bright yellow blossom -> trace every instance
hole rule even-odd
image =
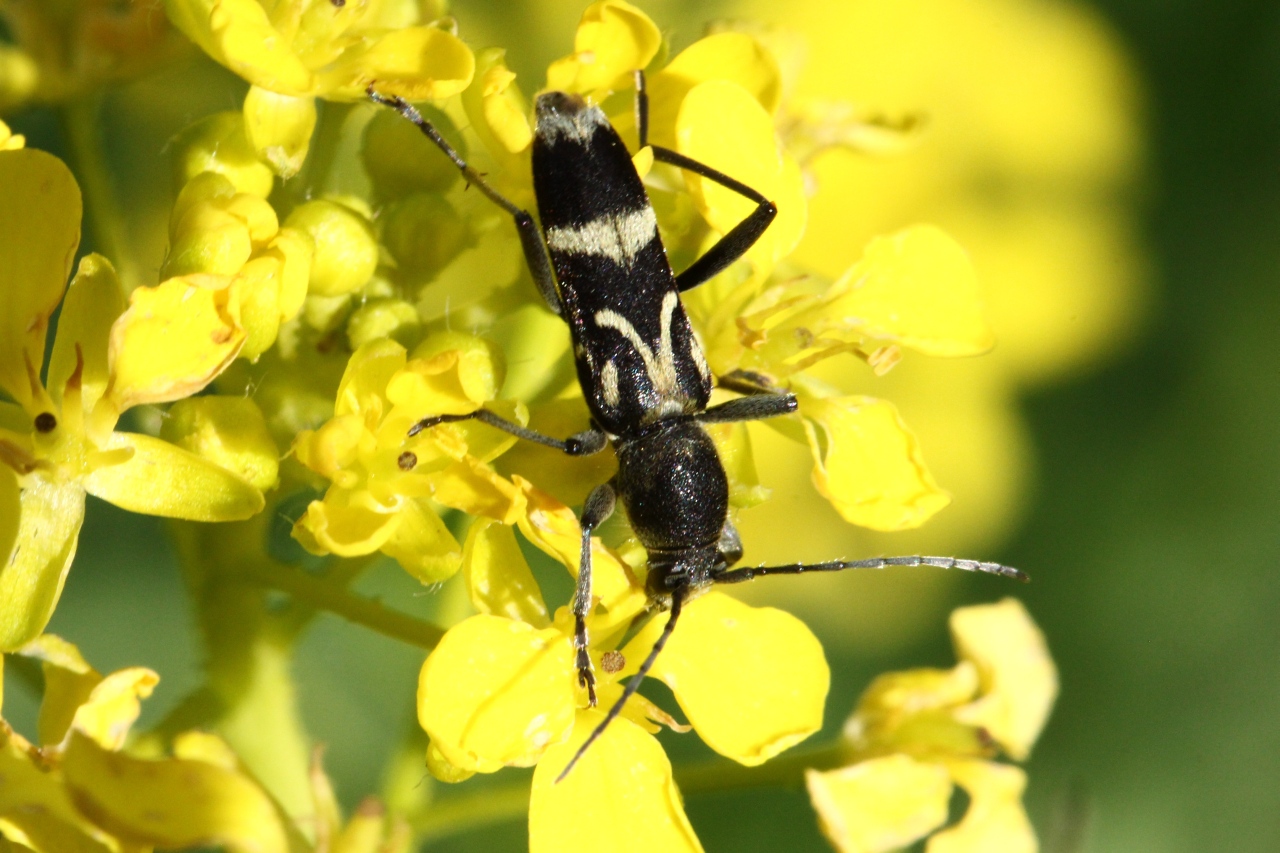
[[[455,334],[432,336],[409,358],[403,346],[388,338],[372,340],[353,354],[338,389],[333,418],[316,430],[300,433],[293,447],[299,461],[331,483],[322,501],[313,501],[294,527],[295,536],[312,552],[356,556],[382,550],[423,582],[436,582],[452,576],[459,564],[462,550],[433,507],[434,503],[512,523],[522,510],[523,498],[518,489],[487,464],[513,444],[515,438],[475,422],[444,424],[408,438],[409,428],[425,414],[467,414],[482,406],[517,421],[525,419],[522,404],[492,400],[501,381],[501,369],[490,346],[478,338]]]
[[[960,662],[953,670],[914,670],[881,676],[867,689],[845,727],[846,744],[855,761],[834,771],[807,771],[807,786],[825,833],[841,853],[879,853],[904,847],[934,833],[925,848],[928,853],[979,853],[991,850],[1035,853],[1037,841],[1020,802],[1026,775],[1017,767],[992,761],[997,747],[1015,760],[1025,760],[1044,725],[1057,694],[1057,675],[1042,635],[1020,603],[1009,598],[997,604],[960,608],[951,615],[951,630]],[[962,787],[970,798],[970,807],[961,821],[943,831],[953,783]]]
[[[188,396],[206,386],[242,349],[245,334],[238,324],[239,304],[225,279],[197,275],[172,278],[153,288],[139,288],[126,300],[109,261],[94,254],[83,259],[69,288],[66,282],[79,240],[81,200],[75,181],[60,160],[40,150],[0,150],[0,187],[3,191],[0,226],[0,385],[15,403],[0,403],[0,468],[4,469],[5,502],[18,510],[5,514],[0,539],[6,555],[0,575],[0,649],[13,649],[38,636],[54,610],[74,554],[87,492],[135,512],[198,520],[245,519],[264,506],[260,489],[214,462],[148,435],[112,431],[122,412],[137,404],[165,402]],[[50,315],[61,301],[62,309],[48,369],[47,388],[39,379]]]
[[[366,87],[376,82],[381,91],[414,100],[440,99],[461,91],[470,81],[475,67],[472,52],[441,21],[420,24],[420,4],[406,0],[340,3],[324,0],[266,3],[255,0],[166,0],[165,8],[173,24],[214,59],[252,84],[243,107],[247,137],[261,158],[282,178],[296,174],[305,159],[316,122],[315,98],[351,102],[364,99]]]
[[[684,731],[669,716],[637,694],[563,782],[555,781],[580,744],[622,692],[621,680],[635,673],[667,621],[661,616],[653,619],[620,649],[624,664],[606,668],[600,659],[646,608],[646,597],[631,568],[615,553],[593,542],[593,577],[602,607],[588,619],[601,708],[588,709],[584,692],[577,687],[572,648],[573,616],[563,607],[551,618],[510,529],[481,519],[469,533],[463,564],[473,604],[482,613],[452,627],[422,667],[418,697],[420,721],[432,740],[428,764],[439,778],[455,781],[474,773],[536,764],[530,808],[530,843],[533,850],[559,850],[579,839],[598,838],[620,825],[636,827],[626,849],[701,849],[685,817],[667,759],[650,734],[661,724]],[[691,725],[712,749],[746,766],[758,765],[818,730],[830,675],[819,643],[802,623],[779,610],[748,606],[713,591],[690,602],[651,674],[669,685]],[[573,568],[581,537],[571,510],[523,483],[528,511],[518,525],[528,540]]]

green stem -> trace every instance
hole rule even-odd
[[[803,785],[805,769],[828,769],[839,766],[848,760],[849,754],[843,741],[838,740],[816,748],[794,751],[753,769],[720,758],[674,768],[675,780],[683,795],[709,792],[768,787],[798,787]],[[459,834],[479,826],[518,818],[527,812],[530,793],[530,781],[522,781],[505,784],[485,786],[465,795],[443,798],[432,803],[414,822],[414,828],[424,841]]]
[[[85,214],[93,244],[98,252],[109,258],[116,268],[118,276],[126,291],[130,291],[142,283],[131,249],[125,218],[121,210],[112,177],[106,161],[99,123],[102,100],[100,95],[92,94],[67,102],[61,109],[59,115],[69,145],[72,163],[85,200]]]
[[[520,818],[527,813],[530,793],[530,782],[526,780],[521,782],[487,786],[467,795],[443,798],[432,803],[412,824],[420,842],[426,842],[440,838],[464,833],[472,828]]]
[[[306,162],[302,173],[284,185],[294,205],[302,204],[307,198],[323,196],[328,189],[329,179],[342,139],[342,130],[354,105],[339,102],[319,101],[317,105],[319,111],[317,127],[310,142]]]
[[[248,582],[285,592],[302,602],[318,609],[333,613],[376,632],[427,650],[434,649],[444,634],[444,629],[383,606],[378,602],[356,595],[340,586],[297,570],[290,569],[263,561],[256,561],[243,570],[242,578]]]

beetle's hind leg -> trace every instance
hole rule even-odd
[[[530,213],[511,202],[484,179],[483,175],[467,163],[431,123],[414,107],[401,97],[383,95],[376,91],[375,84],[371,84],[365,89],[370,99],[379,104],[391,107],[417,126],[454,164],[462,173],[467,182],[475,186],[488,198],[512,216],[532,278],[547,306],[558,315],[564,315],[543,237]]]

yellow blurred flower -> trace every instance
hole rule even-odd
[[[332,788],[316,757],[311,772],[312,813],[305,827],[288,823],[279,804],[245,769],[225,742],[213,735],[192,730],[173,737],[171,758],[141,754],[128,744],[143,701],[160,680],[154,671],[136,666],[103,676],[85,661],[74,644],[45,633],[11,653],[40,664],[45,679],[35,744],[29,741],[0,719],[0,837],[40,853],[178,848],[212,844],[264,853],[301,853],[314,850],[341,853],[408,853],[411,837],[403,820],[388,819],[376,801],[367,800],[344,826]]]
[[[865,692],[843,731],[851,762],[839,770],[806,772],[807,787],[825,833],[841,853],[878,853],[902,848],[932,834],[925,849],[930,853],[979,853],[990,850],[1035,852],[1038,843],[1020,801],[1026,776],[1018,767],[992,761],[998,750],[1019,761],[1025,760],[1046,721],[1058,691],[1057,673],[1040,632],[1020,603],[1009,598],[997,604],[960,608],[951,615],[951,629],[960,663],[951,670],[921,669],[879,676]],[[958,823],[938,833],[947,820],[953,783],[962,787],[971,799],[968,811]]]
[[[340,3],[324,0],[266,3],[259,0],[165,0],[165,9],[174,25],[215,60],[252,84],[243,106],[247,136],[257,153],[283,178],[296,174],[305,159],[316,122],[315,98],[340,101],[361,101],[368,86],[376,83],[382,91],[412,100],[440,99],[463,90],[471,80],[475,62],[470,49],[449,30],[450,22],[442,21],[419,25],[421,5],[409,0]]]
[[[0,112],[6,112],[31,102],[64,103],[86,95],[107,84],[140,77],[179,52],[182,42],[166,24],[162,10],[153,4],[113,2],[109,0],[77,0],[73,2],[7,2],[0,5],[0,19],[13,44],[0,44]]]
[[[0,548],[6,556],[0,574],[0,649],[11,650],[37,637],[52,614],[74,555],[87,492],[134,512],[196,520],[246,519],[264,506],[260,489],[215,462],[149,435],[113,431],[121,414],[132,406],[177,400],[203,389],[240,351],[246,336],[238,321],[239,301],[224,277],[197,275],[170,278],[156,286],[136,289],[127,301],[110,263],[99,255],[85,256],[68,288],[66,281],[79,241],[81,197],[74,179],[61,160],[37,149],[0,150],[0,319],[0,386],[15,403],[0,402],[0,486],[6,511],[0,515]],[[61,302],[61,311],[45,383],[40,378],[49,319]]]
[[[780,533],[823,511],[810,496],[756,515],[742,529],[747,550],[767,560],[817,558],[850,550],[978,550],[991,547],[1016,522],[1032,467],[1029,443],[1017,404],[1021,391],[1088,368],[1108,357],[1129,338],[1143,309],[1142,262],[1129,193],[1141,157],[1135,80],[1113,33],[1087,7],[1057,0],[919,0],[840,5],[804,0],[785,9],[746,0],[734,14],[778,22],[778,29],[751,29],[777,59],[786,95],[775,122],[803,168],[809,195],[807,228],[791,260],[797,270],[834,280],[870,257],[881,238],[923,220],[945,228],[972,257],[984,312],[998,345],[984,359],[939,363],[906,357],[885,375],[847,371],[834,359],[814,368],[815,375],[846,394],[872,394],[892,399],[914,431],[937,480],[953,497],[953,507],[920,532],[890,539],[819,525],[799,548]],[[792,446],[753,426],[762,457],[761,478],[778,488],[799,491],[802,457]],[[816,615],[838,579],[782,589],[789,601],[809,597]],[[867,639],[889,627],[870,612],[856,620],[843,610],[829,626],[867,625]],[[889,611],[883,602],[868,601],[868,610]]]

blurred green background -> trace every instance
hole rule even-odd
[[[988,557],[1026,568],[1035,582],[1016,591],[988,578],[868,577],[856,581],[868,596],[943,583],[951,600],[926,604],[930,621],[898,643],[868,650],[824,635],[834,674],[827,735],[836,730],[871,676],[892,669],[953,663],[943,618],[950,606],[1018,594],[1044,629],[1061,672],[1062,696],[1029,765],[1028,805],[1046,851],[1280,851],[1280,393],[1280,4],[1255,0],[1098,0],[1094,4],[1126,49],[1143,93],[1146,155],[1139,228],[1149,256],[1150,307],[1136,338],[1104,366],[1023,395],[1037,462],[1034,491],[1014,533]],[[92,499],[78,557],[50,630],[76,642],[100,670],[145,663],[163,676],[143,720],[155,720],[198,681],[198,657],[180,582],[161,522],[129,516]],[[301,701],[315,738],[330,745],[327,762],[348,805],[378,787],[381,759],[410,726],[419,652],[325,616],[303,642],[298,671]],[[689,816],[708,850],[827,850],[802,790],[761,790],[689,797]],[[512,66],[537,80],[546,62],[566,51],[579,4],[457,3],[462,33],[476,44],[510,44]],[[361,587],[403,609],[429,616],[449,593],[425,593],[392,565],[383,565]],[[691,35],[729,4],[644,4],[667,29]],[[430,849],[522,849],[523,821],[512,821]],[[60,151],[57,129],[48,116],[31,110],[11,122],[37,146]],[[8,684],[5,713],[21,728],[35,713],[21,684]],[[666,738],[673,758],[706,755],[690,738]],[[127,148],[127,115],[108,119],[107,138]],[[136,179],[164,185],[155,168]],[[236,108],[230,97],[209,107]]]

